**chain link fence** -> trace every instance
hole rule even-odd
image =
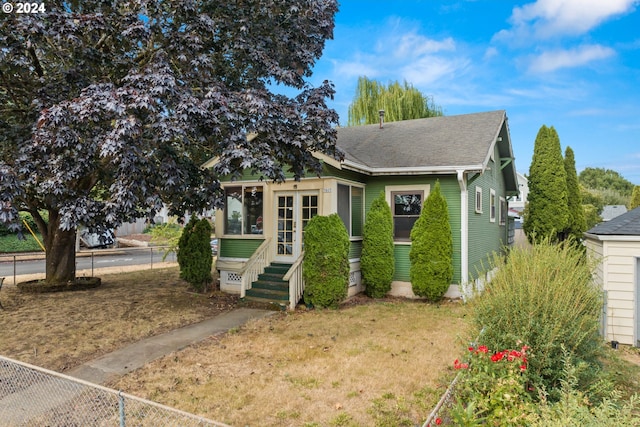
[[[23,426],[74,427],[97,426],[101,427],[112,426],[160,427],[165,426],[208,426],[225,427],[229,426],[130,395],[0,356],[0,424],[6,427]]]
[[[160,246],[152,247],[136,247],[96,250],[84,250],[76,253],[76,276],[92,276],[106,269],[112,272],[120,272],[160,268],[176,264],[176,253],[167,251],[168,247]],[[5,284],[12,285],[22,281],[44,278],[46,265],[44,252],[26,254],[0,254],[0,276],[5,277]]]

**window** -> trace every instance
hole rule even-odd
[[[410,240],[410,233],[413,226],[420,214],[424,195],[424,191],[400,191],[391,193],[392,205],[392,210],[394,226],[394,240],[406,241]]]
[[[225,234],[233,235],[254,234],[262,234],[263,230],[263,186],[235,186],[225,188],[225,212],[224,216],[225,220],[224,229]]]
[[[342,220],[346,227],[350,237],[358,237],[362,236],[363,219],[364,215],[363,190],[361,187],[352,186],[344,184],[338,184],[338,214]]]
[[[482,188],[480,187],[476,187],[475,192],[475,212],[478,213],[482,213]]]
[[[490,220],[491,222],[495,222],[496,218],[496,197],[495,190],[491,189],[490,192]]]
[[[499,220],[499,224],[501,225],[505,225],[508,211],[506,199],[502,197],[500,197],[500,201]]]

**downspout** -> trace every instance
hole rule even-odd
[[[461,227],[460,231],[461,249],[461,276],[460,280],[461,292],[469,277],[468,256],[468,239],[469,235],[468,214],[468,191],[465,176],[465,170],[457,170],[457,178],[460,189],[460,215]]]

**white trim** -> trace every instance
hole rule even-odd
[[[636,242],[640,242],[640,235],[601,235],[589,233],[584,233],[585,237],[592,240],[603,241],[619,241]]]
[[[496,203],[497,199],[496,197],[496,193],[494,189],[490,189],[490,193],[489,208],[490,208],[489,215],[489,219],[492,223],[496,222],[496,215],[498,208],[497,210]]]
[[[474,202],[475,206],[475,213],[482,214],[483,212],[483,206],[482,191],[482,187],[476,186],[475,189],[475,198]],[[478,203],[479,201],[479,205],[478,207]],[[479,195],[479,200],[478,198]]]
[[[460,271],[461,275],[460,280],[460,284],[466,284],[469,276],[469,217],[468,219],[469,211],[468,207],[469,199],[465,171],[463,170],[457,170],[457,178],[460,189],[460,230],[461,248]]]
[[[456,174],[458,170],[464,170],[467,172],[482,172],[485,170],[485,166],[481,164],[452,166],[439,166],[402,167],[374,168],[370,167],[348,160],[344,160],[342,164],[343,168],[353,170],[364,174],[373,175],[404,175],[427,174]]]
[[[392,212],[392,218],[393,216],[393,208],[394,206],[392,198],[392,193],[397,192],[401,192],[422,191],[423,197],[421,208],[421,212],[427,197],[430,193],[430,184],[412,184],[410,185],[391,185],[385,186],[385,197],[388,204]],[[400,243],[411,244],[411,241],[399,240],[395,240],[395,234],[394,236],[394,243]]]

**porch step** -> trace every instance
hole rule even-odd
[[[245,300],[266,303],[271,303],[279,305],[289,301],[289,287],[288,282],[282,279],[291,266],[290,264],[278,263],[272,263],[265,268],[265,272],[259,275],[257,280],[252,283],[252,287],[246,291]]]

